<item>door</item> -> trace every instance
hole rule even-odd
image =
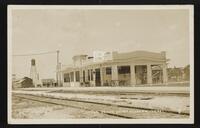
[[[101,79],[100,68],[96,69],[95,70],[95,82],[96,86],[101,86]]]

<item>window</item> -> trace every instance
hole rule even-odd
[[[106,67],[106,75],[111,75],[112,73],[111,67]]]
[[[65,73],[64,76],[64,82],[70,82],[70,78],[69,73]]]
[[[74,72],[77,74],[75,74],[76,76],[76,82],[79,82],[80,80],[80,75],[79,71]]]
[[[91,81],[93,81],[93,73],[92,68],[90,74],[91,72]]]
[[[71,72],[70,74],[71,82],[74,82],[74,72]]]
[[[120,66],[118,69],[118,73],[121,74],[129,74],[130,72],[130,66]]]
[[[85,82],[85,71],[83,71],[83,82]]]
[[[88,80],[90,80],[90,70],[88,70]]]

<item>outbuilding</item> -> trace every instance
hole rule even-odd
[[[23,77],[25,78],[21,78],[17,80],[13,81],[13,88],[25,88],[34,87],[32,79],[27,77]]]

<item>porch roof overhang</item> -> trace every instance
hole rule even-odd
[[[117,64],[121,64],[119,63],[124,64],[128,64],[132,63],[137,65],[138,64],[144,64],[151,63],[149,64],[153,63],[152,64],[156,63],[154,64],[159,63],[166,63],[170,60],[168,59],[161,59],[145,58],[131,58],[127,59],[123,59],[113,60],[109,60],[101,62],[96,62],[81,66],[83,67],[87,67],[90,66],[88,67],[99,66],[108,65]]]
[[[68,67],[60,71],[63,73],[66,72],[71,72],[81,69],[78,67]]]

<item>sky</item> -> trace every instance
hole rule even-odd
[[[128,52],[138,50],[145,50],[155,52],[166,51],[167,58],[170,59],[169,63],[169,67],[182,67],[189,64],[189,11],[184,9],[174,10],[127,10],[117,9],[113,10],[101,9],[90,10],[84,9],[85,10],[67,9],[69,10],[61,9],[58,10],[54,9],[47,9],[43,10],[37,9],[31,10],[12,10],[12,55],[20,54],[39,53],[51,51],[60,50],[60,62],[64,65],[72,64],[72,56],[79,54],[85,54],[92,55],[93,51],[97,50],[104,51],[109,51]],[[36,61],[37,69],[41,78],[55,78],[56,64],[56,56],[55,52],[50,54],[35,56],[13,56],[12,71],[21,77],[30,75],[30,60],[35,57]]]

